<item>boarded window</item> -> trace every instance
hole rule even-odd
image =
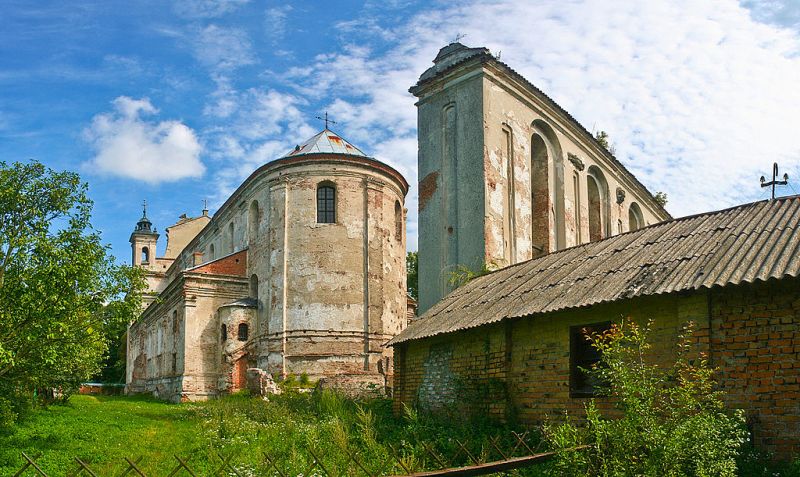
[[[336,215],[335,211],[336,207],[336,189],[331,185],[320,185],[317,189],[317,223],[336,223]]]
[[[238,335],[237,337],[239,341],[247,341],[248,339],[248,325],[243,323],[238,325]]]
[[[600,353],[587,338],[593,333],[601,333],[608,330],[611,325],[610,321],[588,325],[570,327],[570,397],[591,397],[596,395],[601,384],[597,379],[585,370],[591,370],[594,365],[600,361]]]
[[[225,324],[222,324],[221,327],[221,342],[223,342],[227,341],[227,328]]]

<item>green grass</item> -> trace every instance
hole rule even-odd
[[[289,475],[307,474],[313,453],[322,459],[328,469],[341,475],[356,475],[357,467],[350,461],[350,455],[357,452],[359,460],[372,474],[405,473],[394,458],[390,446],[399,449],[405,466],[416,469],[440,467],[423,447],[423,443],[431,447],[451,465],[467,465],[466,455],[451,459],[458,451],[458,441],[468,442],[472,454],[492,460],[488,439],[500,435],[507,450],[513,447],[511,428],[487,421],[425,417],[412,412],[399,417],[392,414],[390,400],[352,401],[331,393],[300,393],[290,392],[265,402],[242,394],[204,403],[171,404],[143,398],[94,396],[73,396],[66,405],[56,405],[36,411],[10,431],[0,435],[0,475],[13,475],[24,463],[21,451],[33,457],[50,476],[62,475],[77,468],[74,458],[79,457],[100,475],[118,475],[126,466],[122,458],[142,459],[142,469],[149,475],[166,475],[177,463],[173,455],[188,458],[190,467],[203,475],[215,471],[221,462],[217,453],[229,457],[243,475],[268,475],[262,452],[280,461],[281,469]],[[539,475],[544,468],[540,467],[524,475]]]

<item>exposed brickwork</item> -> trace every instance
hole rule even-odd
[[[247,250],[243,250],[233,254],[208,263],[202,266],[197,267],[190,270],[193,273],[230,275],[245,276],[247,271]]]
[[[750,285],[684,294],[649,297],[503,322],[450,334],[403,343],[396,348],[395,409],[399,411],[403,403],[413,403],[428,409],[465,406],[500,417],[512,413],[524,424],[538,425],[547,417],[562,415],[565,410],[574,416],[582,416],[586,399],[569,397],[569,327],[618,320],[625,315],[641,323],[653,319],[649,361],[665,366],[673,362],[679,333],[690,320],[695,323],[695,353],[706,352],[719,370],[718,377],[729,407],[745,409],[757,446],[775,452],[780,459],[800,454],[800,293],[800,279],[786,279],[779,283]],[[608,401],[598,400],[600,407],[608,413],[613,408]]]
[[[712,323],[711,338],[713,363],[721,369],[721,382],[730,407],[746,409],[755,444],[773,451],[779,456],[800,455],[800,329],[800,283],[796,280],[784,280],[778,283],[742,286],[723,292],[716,292],[711,296]]]

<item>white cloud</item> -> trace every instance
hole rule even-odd
[[[587,127],[607,130],[616,146],[618,158],[652,191],[667,191],[670,211],[676,216],[719,208],[764,197],[757,180],[776,161],[794,177],[800,177],[800,146],[796,140],[796,112],[800,107],[800,53],[798,32],[760,23],[733,0],[714,2],[687,0],[642,2],[591,0],[517,2],[493,0],[425,11],[399,25],[375,35],[373,18],[360,19],[368,28],[361,30],[350,23],[348,40],[358,44],[337,53],[319,55],[312,64],[286,72],[286,78],[296,82],[298,92],[328,103],[328,108],[341,123],[344,136],[404,171],[415,190],[416,150],[407,143],[416,136],[416,112],[407,90],[430,65],[437,51],[458,33],[467,35],[462,42],[470,46],[487,46],[494,52],[502,51],[502,59],[549,95]],[[410,221],[416,221],[414,193],[409,197]],[[388,48],[369,48],[377,41],[388,42]]]
[[[113,101],[114,111],[96,115],[93,119],[91,126],[84,131],[85,138],[91,145],[97,154],[84,165],[89,171],[139,180],[152,184],[202,176],[205,169],[199,158],[202,148],[193,130],[180,122],[172,120],[158,122],[144,120],[142,116],[152,115],[159,112],[147,98],[135,99],[124,96],[120,96]]]
[[[204,65],[215,71],[228,71],[243,66],[253,64],[255,60],[250,39],[246,32],[242,29],[218,26],[211,24],[198,31],[195,40],[195,57]]]
[[[276,44],[282,39],[286,32],[287,21],[289,13],[293,10],[292,5],[285,5],[278,7],[273,7],[266,10],[265,15],[265,30],[267,38],[274,44]]]
[[[251,0],[180,0],[174,4],[174,10],[180,16],[191,19],[198,19],[213,18],[221,16],[231,12],[248,3]]]

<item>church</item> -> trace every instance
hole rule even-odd
[[[144,211],[130,238],[133,264],[145,269],[148,283],[146,309],[128,331],[127,392],[150,392],[173,401],[204,399],[246,388],[248,368],[280,377],[305,375],[337,388],[391,390],[394,372],[393,349],[384,345],[407,326],[405,197],[410,186],[399,172],[375,159],[328,128],[252,173],[213,216],[185,217],[167,228],[166,254],[156,257],[158,235]],[[411,91],[419,100],[419,310],[424,312],[451,291],[450,276],[459,266],[500,268],[580,244],[633,230],[671,218],[648,190],[562,108],[483,48],[468,48],[458,42],[444,47]]]
[[[260,370],[278,377],[307,375],[312,382],[323,378],[330,387],[384,390],[391,385],[393,370],[392,353],[383,345],[407,325],[405,198],[410,185],[394,168],[375,160],[328,128],[253,172],[210,218],[205,210],[199,218],[183,217],[167,229],[166,251],[162,257],[155,256],[159,235],[144,211],[130,237],[133,265],[144,268],[148,285],[143,315],[130,325],[127,335],[127,393],[149,393],[172,401],[201,400],[246,388],[248,369]]]
[[[384,389],[392,392],[396,410],[407,404],[430,410],[456,407],[504,418],[512,414],[531,426],[566,410],[579,414],[595,390],[581,371],[598,359],[579,334],[584,329],[602,330],[625,316],[641,322],[654,319],[653,359],[667,361],[683,327],[696,324],[694,352],[705,354],[719,371],[728,406],[746,411],[754,443],[783,457],[800,453],[800,343],[796,337],[800,311],[800,197],[779,198],[674,220],[653,195],[588,131],[552,99],[484,48],[470,48],[456,42],[443,47],[410,91],[418,100],[419,318],[407,319],[405,198],[410,187],[402,175],[327,129],[256,170],[213,216],[183,217],[169,228],[165,256],[155,257],[158,235],[144,213],[130,237],[134,264],[147,270],[149,304],[128,332],[127,391],[153,393],[174,401],[210,398],[244,388],[250,370],[282,377],[303,374],[339,389]],[[450,277],[462,268],[492,271],[456,289]],[[603,410],[613,405],[597,396]]]

